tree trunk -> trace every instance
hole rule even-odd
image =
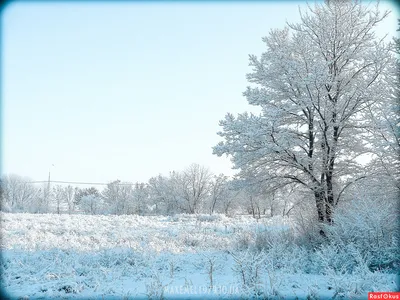
[[[325,199],[323,189],[322,191],[321,187],[319,187],[314,190],[314,196],[315,198],[317,211],[318,215],[318,219],[321,223],[325,222]]]
[[[329,172],[326,177],[327,191],[327,200],[325,204],[325,207],[326,221],[328,224],[332,224],[333,220],[333,208],[334,204],[333,187],[332,178],[332,174],[329,170]]]
[[[216,198],[214,198],[213,201],[210,214],[211,215],[214,211],[216,203]]]
[[[336,126],[334,126],[333,135],[333,145],[331,150],[330,148],[330,156],[326,174],[327,195],[326,212],[326,220],[328,224],[332,224],[333,222],[334,197],[333,190],[333,174],[335,163],[336,149],[339,137],[339,128]],[[337,118],[336,114],[334,111],[332,118],[332,123],[336,122],[336,118]]]

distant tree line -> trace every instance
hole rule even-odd
[[[151,178],[145,183],[134,183],[117,180],[110,182],[102,191],[95,187],[84,188],[50,184],[46,183],[40,186],[31,182],[29,178],[13,175],[6,175],[1,178],[1,210],[7,212],[50,213],[63,214],[83,213],[88,214],[105,214],[124,215],[128,214],[147,215],[171,215],[179,213],[193,214],[198,213],[222,213],[228,215],[236,213],[247,213],[257,217],[264,215],[288,214],[297,202],[296,197],[287,198],[291,192],[283,193],[266,191],[262,184],[256,184],[248,185],[241,181],[230,179],[223,174],[215,175],[206,168],[195,163],[180,172],[174,171],[167,176],[159,175]]]

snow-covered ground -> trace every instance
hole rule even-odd
[[[264,252],[247,251],[248,246],[255,242],[258,234],[264,232],[285,232],[291,228],[287,219],[275,218],[256,220],[248,216],[229,218],[222,215],[181,215],[170,217],[114,216],[31,214],[13,214],[1,213],[2,289],[14,298],[25,297],[29,299],[79,298],[90,299],[140,299],[199,299],[248,298],[251,294],[255,297],[312,299],[348,297],[364,299],[368,291],[396,291],[396,276],[392,274],[366,272],[363,277],[346,274],[321,274],[312,270],[318,263],[304,250],[288,251],[288,257],[280,257],[281,252],[286,250],[285,245],[275,246]]]

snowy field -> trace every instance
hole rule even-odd
[[[362,276],[343,273],[321,272],[324,260],[312,255],[300,247],[291,249],[286,243],[274,244],[265,250],[255,251],[260,243],[260,237],[268,235],[270,243],[291,230],[287,219],[275,218],[256,220],[249,216],[226,217],[222,215],[179,215],[172,217],[115,216],[31,214],[15,214],[1,213],[2,288],[11,298],[38,299],[72,298],[81,299],[228,299],[232,298],[287,299],[323,299],[342,298],[365,299],[368,291],[396,291],[396,275],[365,271]]]

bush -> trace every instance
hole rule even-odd
[[[352,243],[346,245],[330,243],[330,244],[323,245],[315,252],[314,266],[319,269],[319,273],[323,274],[329,278],[330,287],[335,291],[335,298],[337,294],[345,298],[353,298],[370,291],[375,291],[381,287],[386,285],[386,290],[392,289],[388,286],[387,277],[382,272],[370,270],[368,256],[364,256],[358,248]]]
[[[285,246],[291,246],[294,242],[294,236],[292,230],[289,228],[273,228],[275,227],[268,228],[268,226],[265,230],[259,231],[256,234],[255,242],[255,246],[259,251],[263,250],[267,250],[276,246],[277,244]]]
[[[233,269],[234,272],[238,277],[241,283],[243,290],[248,294],[260,296],[263,292],[262,274],[265,272],[265,261],[267,257],[263,251],[259,252],[249,250],[234,253],[230,253],[233,258],[235,262]]]
[[[308,250],[313,250],[317,248],[321,245],[327,241],[320,235],[321,225],[316,214],[315,207],[315,200],[309,199],[308,201],[304,201],[295,207],[293,211],[293,215],[291,216],[292,226],[294,230],[296,238],[296,243],[303,246]]]
[[[343,260],[350,259],[344,252],[353,253],[356,251],[366,262],[370,270],[393,269],[400,263],[399,258],[400,253],[399,248],[399,232],[398,228],[399,220],[399,215],[396,201],[390,201],[385,199],[381,200],[372,199],[367,197],[361,200],[353,200],[346,203],[337,208],[334,217],[334,225],[325,227],[330,243],[330,247],[337,247]]]
[[[219,214],[214,214],[210,215],[206,214],[197,214],[196,217],[197,221],[202,222],[212,222],[219,221],[223,220],[224,216]]]
[[[252,247],[254,243],[254,235],[252,232],[248,231],[242,231],[244,232],[240,232],[237,237],[237,241],[234,247],[237,250],[246,250]]]
[[[293,230],[289,228],[279,230],[265,230],[257,233],[255,243],[255,248],[259,251],[265,251],[268,257],[268,262],[273,269],[285,270],[285,272],[294,273],[310,273],[314,271],[313,265],[311,263],[311,252],[304,247],[296,243],[296,239]]]

